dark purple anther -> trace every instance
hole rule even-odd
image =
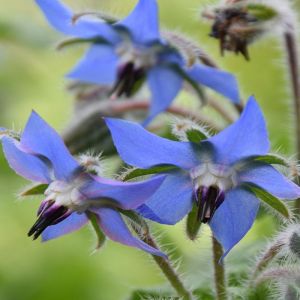
[[[45,229],[49,226],[54,225],[62,221],[70,215],[71,213],[67,207],[61,206],[56,205],[54,201],[52,200],[48,200],[50,201],[44,201],[41,205],[38,211],[38,219],[29,231],[27,236],[31,236],[33,235],[34,240],[38,238]]]
[[[145,78],[145,70],[142,68],[135,69],[134,63],[130,62],[119,68],[118,75],[118,77],[115,85],[112,89],[111,94],[115,93],[119,97],[123,95],[127,97],[129,97],[133,95],[136,90],[135,87],[136,83],[137,84]]]
[[[197,193],[198,203],[198,218],[201,223],[206,223],[210,221],[218,207],[222,204],[225,198],[225,193],[216,186],[212,186],[208,187],[203,186],[198,189]]]

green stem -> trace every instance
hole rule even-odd
[[[170,261],[162,257],[152,255],[153,259],[164,274],[172,286],[176,291],[178,295],[179,296],[184,300],[192,300],[194,299],[192,294],[184,285],[179,276],[176,272]],[[147,234],[142,238],[144,242],[145,242],[149,245],[157,249],[159,249],[158,245],[150,234]]]
[[[187,290],[180,278],[173,267],[169,260],[160,256],[152,255],[154,260],[162,271],[179,296],[184,300],[193,300],[193,296],[191,292]],[[145,243],[146,243],[154,248],[159,249],[158,245],[150,234],[148,226],[146,222],[135,214],[129,211],[125,211],[121,210],[123,214],[133,221],[139,228],[134,226],[132,227]],[[97,217],[94,213],[88,212],[86,214],[90,221],[95,231],[98,238],[98,242],[96,250],[100,248],[104,244],[105,240],[105,236],[99,227]]]
[[[292,26],[290,30],[284,34],[284,41],[286,49],[288,63],[289,71],[291,79],[291,84],[294,102],[295,119],[296,135],[296,145],[297,159],[300,160],[300,95],[299,72],[299,64],[297,47],[297,43],[295,34],[295,30]],[[295,204],[296,213],[300,214],[300,199],[298,199]]]
[[[214,273],[215,282],[216,294],[216,300],[227,300],[228,298],[226,288],[225,272],[224,265],[219,262],[223,254],[223,250],[222,247],[218,241],[213,237],[212,236],[213,249],[213,253]]]
[[[193,300],[194,298],[191,292],[187,289],[177,273],[169,260],[160,256],[152,255],[153,259],[166,277],[172,286],[176,291],[179,297],[183,300]],[[147,222],[142,218],[136,214],[132,212],[121,211],[136,225],[131,224],[131,228],[133,229],[140,239],[155,249],[159,249],[159,246],[151,235]]]

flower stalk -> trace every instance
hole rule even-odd
[[[171,285],[176,291],[179,297],[183,300],[194,300],[192,293],[187,289],[169,260],[163,257],[160,257],[156,255],[151,255],[156,263],[170,283]],[[143,242],[154,248],[158,250],[159,246],[151,234],[147,222],[137,214],[131,213],[129,214],[125,212],[126,216],[131,220],[131,227]]]
[[[214,238],[216,237],[212,237],[213,253],[214,274],[216,293],[216,299],[219,300],[227,300],[228,298],[226,288],[225,270],[224,265],[224,264],[219,262],[223,254],[223,250],[221,244]]]
[[[153,255],[152,256],[153,258],[156,263],[177,293],[183,300],[192,300],[194,299],[192,293],[187,289],[172,265],[169,260],[165,259],[165,258]],[[142,240],[152,247],[158,249],[158,245],[150,234],[146,234]]]
[[[291,85],[294,103],[296,135],[296,143],[297,159],[300,160],[300,94],[299,71],[299,63],[298,56],[297,43],[295,33],[295,29],[294,31],[293,26],[289,31],[285,32],[283,37],[287,55],[288,65],[290,75],[291,79]],[[295,207],[297,213],[300,213],[300,202],[299,198],[296,202]]]

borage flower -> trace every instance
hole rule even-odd
[[[152,95],[152,101],[148,121],[168,108],[182,87],[184,79],[191,83],[197,89],[198,83],[202,84],[229,98],[235,103],[239,102],[239,93],[235,77],[228,73],[197,63],[190,67],[185,67],[185,61],[179,52],[163,40],[159,31],[157,2],[153,0],[140,0],[134,10],[123,20],[110,24],[98,19],[92,19],[84,14],[74,22],[75,15],[65,6],[61,4],[56,0],[36,0],[51,25],[56,29],[68,35],[92,42],[92,46],[76,67],[68,74],[69,78],[75,79],[85,82],[112,86],[112,92],[118,96],[124,95],[128,97],[132,96],[142,85],[146,80]]]
[[[119,210],[131,210],[141,205],[154,193],[161,184],[164,178],[156,178],[142,182],[130,183],[125,183],[102,178],[89,173],[71,155],[59,135],[42,119],[34,111],[30,117],[19,141],[7,135],[2,138],[4,154],[11,168],[18,174],[29,180],[46,185],[45,198],[38,210],[38,219],[27,235],[37,238],[42,234],[42,240],[46,241],[77,230],[87,223],[91,214],[96,217],[98,225],[107,237],[113,240],[129,246],[136,247],[156,255],[163,255],[160,251],[149,246],[132,235],[121,216]]]
[[[251,227],[255,219],[260,203],[254,191],[266,192],[281,199],[295,199],[300,197],[300,188],[280,173],[270,164],[258,159],[267,154],[270,147],[265,121],[256,101],[252,98],[248,102],[239,120],[218,134],[199,143],[173,141],[159,137],[147,131],[136,123],[114,119],[105,119],[111,133],[116,147],[120,155],[125,162],[136,167],[145,169],[159,165],[174,165],[180,170],[169,173],[166,179],[159,189],[138,211],[145,217],[163,224],[175,224],[191,211],[194,203],[198,206],[198,221],[209,225],[214,235],[222,245],[226,254],[238,243]]]

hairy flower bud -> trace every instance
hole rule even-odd
[[[209,135],[207,127],[203,126],[200,125],[193,121],[189,119],[175,119],[172,126],[172,134],[176,137],[181,141],[189,141],[188,132],[195,130],[196,131],[203,134],[203,137],[207,137],[211,136]]]
[[[255,269],[254,276],[256,276],[261,272],[265,270],[272,262],[277,262],[277,259],[285,258],[284,261],[288,265],[291,261],[293,265],[295,261],[300,259],[300,224],[289,224],[284,230],[280,232],[277,236],[269,245],[259,258]]]
[[[78,160],[81,166],[83,166],[86,172],[99,176],[103,176],[104,171],[104,167],[103,162],[101,159],[101,154],[92,156],[94,155],[87,153],[88,154],[83,154],[79,156]]]
[[[270,290],[272,294],[273,298],[271,299],[286,300],[294,300],[299,299],[300,292],[299,288],[300,278],[300,271],[299,267],[293,266],[278,266],[280,267],[272,268],[268,269],[259,276],[255,282],[256,287],[257,286],[265,283],[272,284],[272,288]]]

